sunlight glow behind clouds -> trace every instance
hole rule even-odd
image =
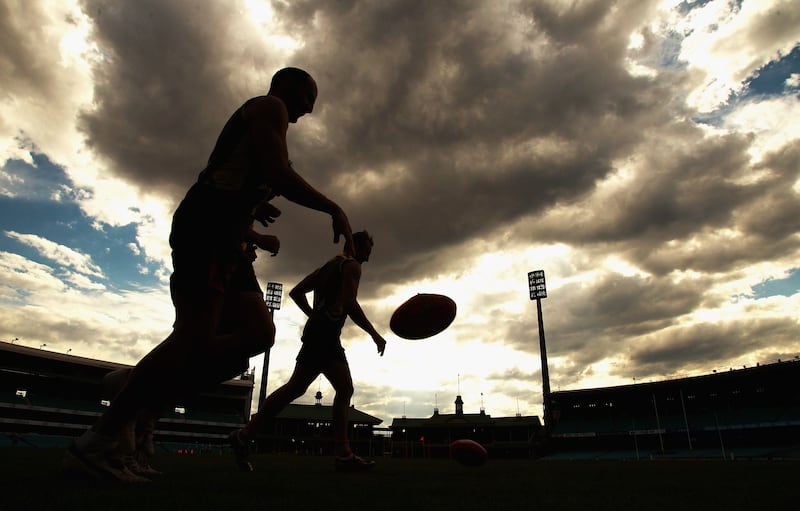
[[[800,139],[800,99],[796,96],[787,96],[746,102],[726,117],[723,125],[732,131],[753,133],[756,137],[750,149],[750,153],[756,162],[762,160],[765,154],[778,150],[793,140]]]
[[[289,54],[303,47],[304,42],[288,34],[276,33],[281,28],[276,22],[273,9],[270,2],[265,0],[245,0],[245,7],[247,16],[256,26],[259,31],[263,33],[271,47]]]
[[[709,112],[726,103],[731,93],[742,91],[745,79],[752,75],[755,70],[782,54],[788,54],[797,42],[797,34],[790,29],[767,28],[767,19],[786,18],[785,22],[796,26],[800,19],[789,6],[792,0],[743,1],[740,6],[731,2],[714,1],[691,11],[683,22],[678,25],[686,36],[683,42],[680,57],[693,70],[699,82],[695,90],[689,94],[688,103],[702,112]],[[769,38],[775,41],[775,46],[759,46],[747,44],[749,40],[756,37]],[[771,48],[778,48],[777,55]]]

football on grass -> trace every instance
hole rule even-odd
[[[456,304],[451,298],[440,294],[417,294],[409,299],[397,308],[390,319],[390,329],[398,336],[407,339],[424,339],[437,334],[446,329],[452,322],[456,315]]]
[[[460,464],[466,466],[480,466],[486,463],[488,456],[486,449],[479,443],[470,439],[461,439],[455,441],[450,444],[450,456]]]

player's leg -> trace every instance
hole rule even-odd
[[[115,450],[115,457],[122,459],[125,464],[131,471],[136,472],[135,468],[132,462],[136,446],[135,437],[135,432],[136,420],[132,418],[123,428],[117,438],[117,444]],[[121,390],[125,385],[131,373],[132,368],[123,368],[108,372],[102,379],[102,397],[110,402],[114,401]]]
[[[362,459],[354,454],[351,448],[349,440],[349,407],[354,390],[349,366],[342,350],[337,351],[336,355],[323,373],[332,385],[335,391],[333,407],[333,417],[335,452],[334,462],[336,470],[347,471],[359,471],[368,470],[374,467],[375,462]]]
[[[143,358],[133,369],[125,385],[104,413],[91,428],[72,443],[65,459],[65,464],[85,466],[87,472],[103,477],[126,481],[135,481],[115,452],[119,436],[143,408],[160,405],[171,398],[175,389],[197,363],[197,352],[207,350],[217,326],[224,302],[224,293],[218,287],[207,286],[208,278],[199,285],[195,285],[194,289],[174,288],[173,298],[178,319],[172,332],[166,339]],[[206,265],[206,276],[210,266]]]
[[[263,353],[274,345],[275,329],[271,310],[266,306],[261,291],[246,291],[240,293],[226,305],[222,323],[219,328],[221,333],[230,333],[235,335],[221,335],[214,338],[209,350],[209,354],[211,359],[217,367],[211,374],[218,378],[216,383],[235,376],[247,368],[249,358]]]
[[[212,389],[222,382],[240,375],[248,369],[250,358],[264,352],[274,344],[275,331],[270,311],[266,307],[259,293],[244,293],[236,303],[237,312],[235,318],[226,320],[226,325],[234,325],[234,329],[227,334],[214,336],[205,357],[197,362],[197,370],[181,382],[181,395],[190,396],[205,390]]]
[[[257,437],[259,431],[267,421],[273,418],[284,408],[294,400],[303,395],[320,372],[298,362],[289,380],[260,402],[258,412],[252,416],[243,429],[231,432],[229,436],[229,444],[233,451],[237,467],[242,471],[249,472],[255,470],[250,460],[251,444]]]
[[[334,432],[335,454],[340,457],[346,457],[352,454],[349,443],[348,429],[349,406],[354,390],[350,370],[346,361],[337,359],[329,364],[327,369],[323,373],[329,381],[334,389],[335,393],[332,410]]]
[[[175,304],[184,320],[178,323],[171,334],[136,364],[125,386],[105,413],[92,428],[98,434],[112,436],[137,415],[140,410],[149,406],[157,406],[171,397],[175,389],[180,387],[189,375],[197,370],[198,359],[202,359],[213,338],[224,303],[224,293],[209,290],[204,297],[182,292],[175,292]]]
[[[145,409],[140,411],[136,421],[135,434],[135,447],[134,456],[139,474],[159,474],[160,472],[152,467],[150,463],[155,454],[155,448],[153,439],[155,430],[156,423],[163,413],[161,409],[157,410]]]
[[[250,358],[268,350],[274,345],[275,331],[271,310],[266,305],[252,265],[254,254],[250,258],[247,253],[240,255],[239,263],[232,275],[227,289],[225,302],[217,333],[221,335],[234,333],[235,337],[215,337],[209,349],[209,358],[204,365],[203,370],[197,373],[206,381],[199,381],[200,388],[211,386],[242,373],[248,368]]]
[[[319,371],[298,361],[290,378],[285,384],[278,388],[261,401],[259,405],[259,412],[253,415],[244,428],[244,434],[251,439],[257,436],[259,429],[265,421],[274,417],[289,404],[296,399],[302,396],[320,373]]]

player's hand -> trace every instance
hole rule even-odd
[[[337,208],[332,214],[332,223],[334,235],[334,243],[338,244],[341,236],[345,237],[344,253],[350,256],[354,255],[354,250],[352,236],[352,231],[347,217],[343,210],[337,207]]]
[[[260,203],[255,209],[252,214],[253,218],[260,222],[264,227],[268,227],[270,223],[273,223],[277,217],[281,216],[281,211],[276,207],[268,202],[265,201]]]
[[[280,242],[278,237],[272,235],[260,234],[257,239],[256,244],[261,249],[271,253],[273,257],[277,255],[279,251],[280,247]]]
[[[386,345],[386,341],[379,335],[377,335],[373,337],[373,341],[375,342],[379,355],[383,357],[384,353]]]

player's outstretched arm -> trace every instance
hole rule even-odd
[[[378,353],[383,357],[386,345],[386,341],[377,331],[366,316],[357,301],[348,313],[349,316],[353,322],[372,337],[373,341],[376,345]]]
[[[276,192],[295,203],[308,208],[331,214],[334,237],[334,242],[338,243],[341,236],[345,238],[346,249],[352,246],[352,232],[348,218],[340,206],[317,190],[293,169],[288,158],[286,136],[289,120],[285,105],[280,99],[268,96],[255,99],[247,105],[244,113],[251,127],[257,162],[260,168],[269,174],[266,179],[274,188]]]
[[[361,272],[361,265],[355,261],[351,260],[344,263],[342,269],[342,299],[348,315],[354,323],[371,336],[377,347],[378,352],[382,357],[387,343],[377,331],[367,317],[357,300],[357,295]]]

